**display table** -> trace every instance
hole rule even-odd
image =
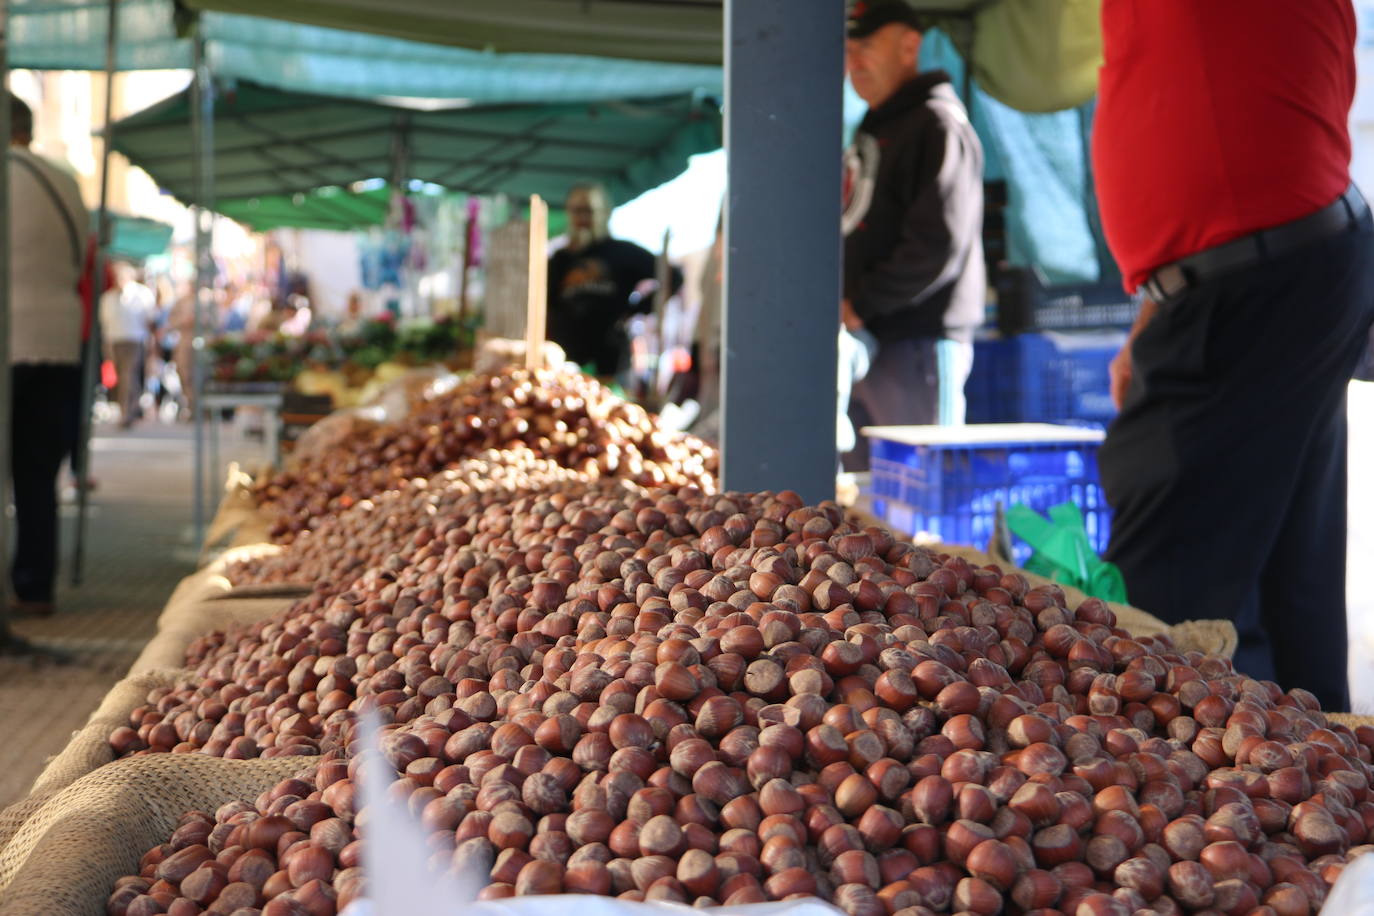
[[[208,390],[199,398],[197,408],[208,427],[208,472],[206,479],[213,482],[223,478],[223,469],[220,463],[219,414],[222,410],[246,407],[261,409],[263,413],[263,442],[265,462],[275,468],[280,457],[280,439],[281,413],[285,392],[279,387],[275,390]],[[195,518],[204,518],[205,495],[197,487]]]

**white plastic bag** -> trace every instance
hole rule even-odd
[[[1348,459],[1347,568],[1350,572],[1347,578],[1348,672],[1352,713],[1374,715],[1374,590],[1367,576],[1358,574],[1374,555],[1374,476],[1367,472],[1374,464],[1374,382],[1352,381],[1348,390]]]
[[[1321,916],[1374,916],[1374,855],[1361,855],[1350,863],[1342,872],[1320,911]]]

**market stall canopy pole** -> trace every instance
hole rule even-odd
[[[0,169],[0,509],[6,510],[0,520],[0,557],[5,562],[0,577],[0,655],[9,652],[15,638],[10,632],[8,622],[13,591],[10,577],[8,508],[10,501],[12,398],[10,351],[11,314],[10,289],[11,280],[10,259],[10,192],[8,158],[4,169]],[[0,0],[0,90],[0,133],[7,147],[11,129],[11,118],[8,91],[9,70],[7,52],[9,29],[9,0]]]
[[[208,416],[202,405],[205,383],[206,312],[214,306],[211,298],[214,269],[212,247],[214,192],[215,89],[202,42],[198,40],[191,96],[192,158],[192,194],[188,199],[194,203],[196,268],[192,307],[193,319],[193,338],[190,353],[191,363],[190,404],[194,419],[194,470],[193,535],[196,546],[203,542],[206,510],[205,449],[206,422],[219,422],[216,416]],[[212,469],[210,485],[214,487],[218,469]]]
[[[83,344],[82,379],[78,433],[80,446],[76,449],[74,473],[77,483],[78,513],[71,574],[72,586],[80,585],[83,577],[89,496],[89,471],[94,391],[101,351],[101,327],[98,319],[106,266],[113,238],[112,225],[109,210],[109,174],[113,137],[113,105],[118,24],[118,0],[108,0],[108,22],[107,31],[104,110],[102,124],[102,150],[100,194],[97,216],[97,245],[91,289],[93,314],[87,339]]]
[[[487,106],[431,110],[275,90],[241,81],[217,100],[215,115],[216,194],[219,211],[258,230],[286,224],[342,228],[380,224],[386,218],[388,193],[375,186],[404,172],[404,179],[471,193],[561,199],[572,183],[601,181],[615,200],[629,200],[683,172],[691,155],[719,149],[724,137],[718,102],[693,93],[602,102]],[[193,169],[184,154],[184,139],[192,107],[189,93],[183,93],[119,121],[116,148],[180,200],[194,199]]]
[[[722,483],[727,490],[794,489],[808,504],[834,498],[836,470],[837,339],[840,308],[841,96],[844,2],[833,0],[808,4],[808,16],[797,16],[791,0],[728,0],[726,53],[728,190],[725,218],[725,297],[723,307]]]
[[[548,291],[547,269],[548,263],[548,207],[545,201],[537,195],[531,195],[529,202],[529,256],[526,337],[526,369],[534,369],[543,365],[543,344],[546,338]]]

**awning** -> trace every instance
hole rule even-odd
[[[111,237],[107,253],[113,257],[141,260],[167,252],[174,229],[171,225],[152,219],[112,213],[110,217],[111,223]],[[96,221],[93,214],[92,225]]]
[[[720,66],[587,57],[574,40],[553,47],[562,54],[492,53],[483,42],[456,48],[437,25],[412,40],[258,17],[210,12],[201,15],[200,27],[210,68],[219,77],[241,78],[282,89],[369,98],[390,97],[461,99],[476,103],[581,101],[624,97],[628,85],[641,96],[667,95],[697,90],[720,95],[724,82]],[[107,5],[101,0],[74,3],[63,0],[23,0],[10,6],[9,53],[12,68],[104,70]],[[179,33],[171,0],[119,0],[116,61],[118,70],[186,69],[192,65],[192,43]],[[275,5],[266,15],[273,16],[303,6],[289,3]]]
[[[349,189],[360,182],[402,175],[404,179],[475,194],[541,195],[560,203],[570,185],[587,180],[604,183],[616,201],[624,202],[682,173],[690,155],[718,149],[722,143],[721,117],[716,102],[690,95],[571,104],[482,106],[431,111],[325,96],[286,92],[242,82],[216,101],[214,132],[214,198],[219,211],[260,228],[293,214],[291,225],[317,225],[328,228],[381,222],[385,215],[385,195],[352,193]],[[187,151],[191,103],[189,90],[116,123],[114,148],[149,173],[160,186],[184,202],[193,199],[193,162]],[[297,222],[307,210],[315,223]]]
[[[285,4],[274,0],[186,0],[190,8],[275,18],[415,40],[511,52],[567,53],[683,63],[718,64],[722,61],[722,0],[482,0],[478,2],[454,2],[450,0],[294,0]]]
[[[303,228],[345,231],[384,223],[388,214],[392,192],[389,186],[354,191],[336,187],[323,188],[304,193],[274,195],[219,201],[215,210],[255,231],[263,232],[277,228]]]
[[[498,0],[464,3],[439,0],[186,0],[187,6],[200,11],[208,61],[215,73],[291,90],[353,95],[458,98],[479,102],[587,100],[620,97],[629,85],[640,95],[664,95],[694,89],[722,91],[723,0]],[[950,33],[963,54],[972,58],[975,79],[991,96],[1021,111],[1051,111],[1075,107],[1093,96],[1101,60],[1100,0],[909,0]],[[103,69],[106,10],[104,0],[21,0],[11,6],[11,65],[39,69]],[[172,0],[120,0],[119,69],[185,68],[191,64],[190,44],[178,34]]]

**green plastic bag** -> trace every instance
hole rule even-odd
[[[1006,513],[1007,524],[1011,531],[1032,547],[1033,553],[1026,565],[1027,570],[1106,601],[1127,603],[1124,579],[1115,565],[1102,560],[1091,547],[1080,510],[1073,503],[1067,502],[1050,507],[1047,519],[1024,504],[1013,505]]]

